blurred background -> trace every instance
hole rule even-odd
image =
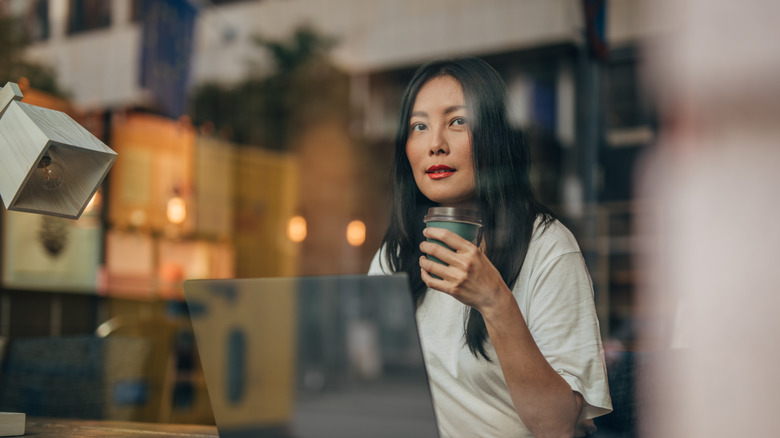
[[[28,414],[91,416],[166,422],[209,423],[213,420],[182,293],[182,281],[188,279],[365,273],[380,243],[389,215],[388,185],[397,113],[403,87],[419,65],[434,58],[469,55],[483,58],[497,69],[509,86],[513,122],[527,134],[532,153],[532,179],[539,196],[577,236],[590,269],[617,411],[600,420],[603,436],[632,436],[636,427],[635,369],[629,357],[667,347],[674,314],[670,307],[651,305],[639,295],[647,275],[639,264],[654,227],[635,227],[654,211],[653,202],[634,186],[659,135],[657,103],[643,87],[644,41],[656,39],[658,21],[648,20],[639,0],[402,0],[392,1],[346,0],[0,0],[0,82],[18,82],[27,103],[66,112],[120,155],[83,217],[73,220],[4,211],[1,218],[0,336],[9,347],[22,341],[88,340],[70,348],[93,352],[93,338],[108,340],[120,333],[153,340],[151,345],[131,344],[99,351],[111,360],[128,365],[127,356],[152,358],[102,376],[112,381],[112,407],[80,412],[28,404]],[[27,346],[28,368],[69,361],[44,344]],[[6,372],[0,408],[13,409]]]

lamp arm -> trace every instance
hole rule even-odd
[[[19,87],[16,83],[12,82],[7,82],[5,86],[0,90],[0,117],[3,115],[6,109],[11,102],[15,100],[20,102],[23,96],[21,91]]]

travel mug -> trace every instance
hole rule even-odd
[[[453,207],[431,207],[424,219],[427,227],[433,227],[444,228],[454,232],[465,239],[475,244],[478,244],[482,223],[477,210],[473,209]],[[446,248],[451,249],[444,243],[434,239],[427,239],[428,241],[436,243]],[[447,264],[432,256],[428,255],[427,259],[443,264]]]

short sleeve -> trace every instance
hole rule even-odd
[[[539,348],[555,371],[576,391],[582,395],[585,401],[581,417],[585,419],[603,415],[611,411],[611,401],[609,393],[604,355],[593,297],[592,283],[582,256],[580,252],[569,252],[554,257],[532,271],[528,280],[528,293],[525,297],[526,307],[524,314],[529,328]]]
[[[369,268],[368,275],[389,275],[393,273],[389,269],[385,269],[386,263],[384,255],[385,253],[385,246],[383,245],[375,254],[373,258]]]

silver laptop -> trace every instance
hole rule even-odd
[[[221,437],[294,437],[298,438],[437,437],[438,433],[414,315],[414,310],[406,275],[374,276],[358,275],[280,278],[215,280],[188,280],[183,285],[216,424]]]

